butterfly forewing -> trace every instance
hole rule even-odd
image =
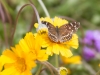
[[[56,29],[57,28],[53,27],[55,26],[50,23],[45,21],[42,21],[42,24],[45,24],[47,26],[48,30],[48,35],[51,40],[55,42],[58,42],[58,37],[57,39],[58,35]]]
[[[72,34],[76,32],[80,25],[78,22],[74,22],[70,23],[63,25],[59,28],[59,32],[60,36],[59,34],[59,40],[60,42],[64,42],[70,40],[72,38]]]

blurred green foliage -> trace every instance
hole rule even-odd
[[[96,29],[100,29],[100,0],[43,0],[44,3],[51,17],[58,16],[66,16],[76,20],[77,22],[78,20],[81,24],[82,31],[81,29],[78,31],[80,31],[79,34],[79,38],[82,38],[83,34],[82,33],[83,31],[84,34],[85,30]],[[28,6],[24,8],[20,15],[18,19],[16,30],[13,42],[13,45],[17,44],[20,39],[24,36],[27,31],[28,33],[28,30],[32,21],[37,22],[37,20],[35,16],[34,17],[34,12],[32,8],[29,6]],[[10,19],[12,23],[11,27],[9,21],[9,20],[7,16],[4,17],[6,18],[5,22],[7,30],[7,36],[10,37],[11,32],[8,30],[12,30],[10,29],[13,28],[15,24],[15,20],[19,10],[24,4],[29,3],[29,1],[27,0],[4,0],[0,1],[1,2],[3,6],[6,11],[2,11],[5,13],[3,14],[9,13],[11,19]],[[71,75],[88,75],[92,74],[90,73],[86,70],[85,71],[84,67],[75,65],[67,65],[71,70]],[[0,51],[1,51],[6,48],[5,45],[4,32],[2,20],[1,15],[0,17]],[[38,2],[37,0],[32,0],[37,9],[40,16],[40,17],[44,17],[46,16],[41,6]],[[98,66],[95,62],[95,64],[91,63],[94,61],[88,63],[92,64],[92,67],[95,67],[94,65],[96,65],[95,72],[96,71],[98,71]],[[73,53],[77,52],[77,54],[81,54],[81,50],[80,50],[82,46],[80,45],[79,51],[76,51]],[[33,27],[32,31],[34,32],[35,30]],[[9,43],[10,41],[8,37]],[[10,27],[12,28],[9,28]]]

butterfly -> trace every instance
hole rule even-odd
[[[78,22],[73,22],[66,24],[63,25],[58,28],[58,26],[55,27],[55,26],[50,23],[46,21],[41,21],[43,25],[44,24],[47,26],[48,30],[48,35],[51,41],[58,43],[62,43],[68,41],[72,38],[73,33],[75,33],[78,29],[80,27],[80,23]]]

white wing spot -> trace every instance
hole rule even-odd
[[[68,28],[71,29],[71,27]]]
[[[77,25],[73,26],[76,27],[76,26]]]
[[[72,25],[74,24],[70,23],[71,26],[74,26]]]
[[[72,34],[74,32],[69,33]]]
[[[76,30],[79,28],[75,27],[75,31]]]
[[[68,36],[70,34],[65,35]]]

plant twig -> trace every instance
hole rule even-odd
[[[36,74],[34,75],[39,75],[41,71],[43,65],[41,63],[40,66]]]
[[[52,68],[47,64],[44,62],[36,61],[44,65],[50,70],[51,74],[52,75],[54,75]]]
[[[2,20],[4,33],[5,43],[6,47],[8,47],[8,41],[7,30],[6,32],[7,29],[5,23],[5,19],[4,14],[2,8],[1,1],[0,3],[0,13]]]
[[[38,0],[38,1],[43,9],[47,17],[50,17],[49,12],[48,13],[47,9],[44,4],[42,0]]]
[[[15,25],[11,36],[12,38],[11,43],[11,45],[14,37],[14,34],[15,32],[18,19],[19,15],[24,7],[28,6],[29,5],[32,7],[35,12],[37,19],[39,24],[41,24],[40,18],[38,12],[35,7],[32,3],[28,3],[30,4],[26,4],[21,7],[18,13],[15,21]]]
[[[53,65],[46,61],[43,62],[47,64],[48,64],[56,74],[57,75],[59,75],[58,71]]]
[[[59,66],[58,61],[58,55],[55,55],[55,64],[57,68],[59,67],[58,64]]]
[[[95,75],[96,73],[92,67],[87,63],[83,60],[82,62],[84,66],[91,74],[91,75]]]

